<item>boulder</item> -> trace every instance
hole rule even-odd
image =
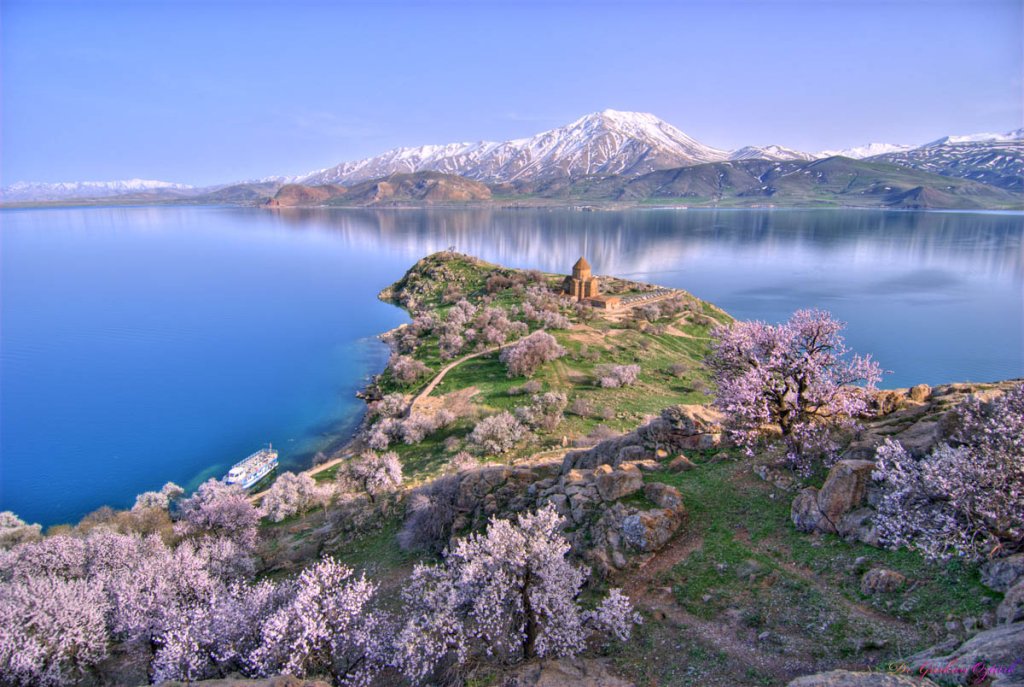
[[[837,670],[798,678],[788,683],[788,687],[935,687],[935,683],[930,680],[916,676],[873,672],[856,672],[844,670]]]
[[[1024,553],[1017,554],[989,561],[981,566],[981,582],[995,591],[1006,592],[1018,581],[1024,579]]]
[[[882,390],[875,393],[872,402],[872,406],[877,416],[885,416],[903,408],[906,404],[906,397],[902,394],[896,391],[888,390]]]
[[[799,531],[812,532],[816,530],[821,519],[821,513],[818,507],[818,489],[814,487],[807,487],[798,493],[791,506],[791,520]]]
[[[652,483],[644,485],[644,494],[649,500],[662,508],[669,509],[681,509],[682,505],[682,495],[675,487],[661,483]]]
[[[996,613],[996,621],[1001,624],[1016,623],[1024,622],[1024,579],[1021,579],[1012,587],[1007,591],[1003,600],[997,608]]]
[[[1024,623],[1013,623],[995,627],[977,634],[949,653],[942,647],[932,647],[910,657],[907,662],[915,673],[922,675],[933,669],[938,676],[939,670],[951,666],[969,671],[976,666],[983,666],[987,676],[992,679],[990,687],[1024,687],[1024,661],[1022,655],[1024,644]],[[967,685],[972,676],[966,673],[960,682]]]
[[[623,541],[635,549],[642,552],[654,552],[659,550],[672,538],[682,521],[682,515],[670,509],[653,509],[627,515],[621,522],[621,534]]]
[[[926,384],[919,384],[909,388],[908,395],[910,399],[916,402],[925,402],[931,395],[932,391],[930,386]]]
[[[875,465],[873,461],[861,460],[840,460],[832,467],[824,484],[818,494],[818,505],[822,518],[818,525],[819,530],[836,533],[837,529],[836,525],[843,515],[861,504],[864,498]]]
[[[598,659],[582,658],[565,658],[529,663],[518,668],[501,683],[503,687],[580,687],[584,685],[588,687],[633,687],[632,683],[615,676],[609,671],[607,662]]]
[[[848,541],[859,541],[868,545],[877,547],[880,543],[878,530],[874,522],[875,511],[870,508],[862,507],[845,514],[836,525],[838,534]]]
[[[680,454],[668,463],[668,470],[672,472],[682,472],[694,469],[697,466],[684,455]]]
[[[607,465],[602,465],[595,469],[597,489],[602,499],[606,501],[614,501],[634,493],[643,488],[643,479],[640,470],[632,464],[626,463],[614,469]]]
[[[891,593],[903,587],[906,582],[906,577],[895,571],[882,568],[877,568],[869,571],[862,576],[861,583],[861,592],[866,595],[871,595],[879,593]]]
[[[912,455],[919,458],[929,453],[938,443],[942,436],[942,430],[939,422],[929,421],[921,421],[913,424],[905,430],[892,437],[901,443],[906,450]]]

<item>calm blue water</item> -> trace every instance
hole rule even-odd
[[[450,246],[504,264],[564,272],[583,253],[596,270],[684,288],[742,318],[781,320],[800,307],[825,307],[850,324],[846,339],[857,352],[870,352],[890,371],[885,387],[956,380],[992,380],[1024,375],[1024,216],[1011,214],[925,213],[857,211],[634,211],[591,213],[551,210],[266,211],[228,208],[92,208],[0,212],[0,307],[0,508],[46,524],[72,520],[103,504],[129,507],[135,494],[170,480],[192,487],[269,441],[280,448],[286,467],[304,467],[318,448],[351,432],[363,408],[353,393],[383,365],[387,353],[373,336],[405,320],[403,312],[375,300],[376,293],[424,254]]]

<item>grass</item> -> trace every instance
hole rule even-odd
[[[779,491],[752,476],[749,463],[709,454],[696,458],[697,470],[676,474],[664,472],[650,473],[647,479],[677,486],[689,511],[691,533],[702,538],[702,546],[666,575],[665,583],[671,585],[679,603],[696,616],[711,619],[738,605],[746,608],[753,627],[803,625],[824,628],[825,648],[841,656],[852,650],[851,641],[873,631],[867,618],[873,610],[914,625],[918,629],[915,637],[891,638],[908,640],[918,648],[934,640],[948,614],[960,617],[981,614],[999,596],[981,586],[976,566],[959,563],[930,563],[914,552],[881,550],[859,543],[848,543],[833,535],[814,537],[798,532],[789,521],[789,508],[793,494]],[[860,577],[866,570],[879,566],[903,573],[910,581],[904,590],[868,597],[860,592]],[[863,608],[865,612],[850,612],[855,605]]]

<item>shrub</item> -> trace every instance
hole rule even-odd
[[[532,427],[549,431],[558,426],[563,418],[563,412],[567,404],[567,397],[562,393],[556,391],[532,396],[530,406],[515,408],[515,416],[522,422]]]
[[[11,511],[2,511],[0,515],[0,550],[10,548],[22,543],[38,540],[41,536],[41,526],[37,524],[29,524],[23,521]]]
[[[642,622],[621,593],[614,591],[594,612],[586,612],[577,601],[588,571],[568,561],[569,543],[559,534],[559,517],[550,506],[535,513],[520,515],[516,521],[492,519],[485,533],[460,540],[439,567],[417,565],[404,594],[407,621],[396,638],[397,664],[414,684],[424,681],[446,656],[462,664],[475,655],[493,656],[507,663],[547,656],[574,656],[583,650],[588,633],[597,628],[621,638],[628,638],[633,624]]]
[[[530,380],[520,386],[509,387],[508,395],[513,396],[528,394],[535,394],[540,392],[544,388],[541,382],[537,380]]]
[[[502,350],[499,359],[508,366],[508,377],[524,376],[528,377],[533,375],[544,363],[552,361],[564,355],[566,351],[551,335],[543,331],[538,331]]]
[[[389,365],[394,379],[403,384],[411,384],[427,374],[429,370],[425,364],[411,357],[402,355],[393,357]]]
[[[361,489],[367,492],[375,502],[379,496],[396,491],[403,481],[402,466],[397,454],[393,452],[379,454],[371,451],[342,465],[337,474],[336,479],[340,490],[349,492]]]
[[[237,485],[229,485],[212,477],[200,486],[194,495],[180,501],[178,511],[179,521],[175,528],[184,536],[210,535],[227,537],[233,540],[243,549],[250,549],[255,545],[260,516],[257,510],[250,501],[244,489]]]
[[[290,516],[295,515],[325,504],[331,497],[333,490],[330,486],[318,486],[314,478],[305,473],[297,474],[286,472],[278,477],[261,501],[261,514],[275,522],[279,522]]]
[[[929,456],[917,461],[897,442],[888,439],[878,450],[878,462],[872,477],[883,483],[884,496],[879,504],[877,521],[881,540],[891,547],[905,546],[918,549],[933,558],[945,558],[955,555],[978,559],[1000,552],[1011,553],[1024,547],[1024,385],[1019,385],[987,406],[972,398],[953,411],[955,424],[959,425],[948,443],[939,445]]]
[[[485,454],[500,454],[511,450],[517,442],[525,436],[527,429],[510,413],[506,411],[485,418],[479,422],[469,435],[468,439],[470,443],[476,446]]]
[[[145,492],[137,496],[133,509],[137,511],[143,509],[154,508],[166,511],[168,510],[172,502],[178,499],[184,495],[184,490],[179,486],[172,482],[167,482],[159,492]]]
[[[409,498],[405,521],[398,535],[399,544],[403,550],[423,549],[439,554],[448,544],[452,526],[457,514],[456,503],[460,481],[459,477],[455,475],[441,477],[415,490]]]
[[[602,365],[597,367],[595,373],[598,379],[598,385],[604,388],[615,388],[634,385],[638,379],[640,371],[639,365]]]

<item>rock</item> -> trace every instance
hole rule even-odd
[[[872,400],[872,405],[877,415],[882,416],[888,415],[905,407],[906,401],[906,397],[902,394],[898,392],[889,390],[883,390],[877,392]]]
[[[935,683],[930,680],[916,676],[892,674],[873,672],[855,672],[844,670],[837,670],[798,678],[788,683],[788,687],[935,687]]]
[[[791,506],[791,520],[799,531],[806,532],[811,532],[815,531],[822,516],[818,506],[818,488],[808,487],[798,493]]]
[[[913,424],[902,432],[896,434],[893,438],[899,441],[910,454],[918,458],[922,457],[931,451],[941,439],[942,434],[939,422],[929,421],[922,421]]]
[[[879,546],[879,534],[873,521],[874,511],[869,508],[858,508],[844,515],[837,524],[837,533],[848,541],[858,541],[873,546]]]
[[[684,455],[680,454],[669,462],[667,467],[670,472],[682,472],[694,469],[697,466]]]
[[[991,687],[1024,687],[1024,662],[1020,651],[1024,645],[1024,623],[1012,623],[981,632],[951,651],[945,646],[932,647],[910,657],[907,662],[915,674],[925,675],[931,669],[939,676],[939,670],[947,666],[963,667],[966,671],[977,665],[984,666],[988,676],[992,678]],[[967,679],[962,679],[962,683],[967,684]]]
[[[662,508],[669,509],[680,509],[682,506],[682,494],[674,487],[661,483],[652,483],[644,485],[644,494],[649,500]]]
[[[633,548],[643,552],[654,552],[659,550],[672,538],[682,521],[682,517],[671,510],[663,509],[661,510],[650,510],[632,514],[625,517],[621,523],[621,532],[623,540]]]
[[[995,591],[1006,592],[1018,581],[1024,578],[1024,552],[1014,555],[989,561],[981,566],[981,582]]]
[[[820,531],[837,532],[836,524],[840,521],[841,516],[859,505],[863,501],[874,465],[873,461],[861,460],[840,460],[831,469],[827,478],[818,495],[818,507],[822,517],[817,526]]]
[[[529,663],[518,668],[502,682],[503,687],[583,687],[633,687],[632,683],[615,676],[609,671],[608,662],[597,659],[585,658],[566,659],[560,659]]]
[[[1021,579],[1011,588],[1007,592],[1003,600],[996,609],[996,622],[1000,624],[1017,623],[1024,622],[1024,579]]]
[[[869,571],[862,576],[861,583],[861,591],[866,595],[871,595],[879,593],[888,593],[896,591],[902,587],[906,582],[906,577],[897,572],[882,568],[877,568]]]
[[[607,465],[600,466],[595,470],[597,487],[598,492],[604,501],[614,501],[636,492],[643,488],[643,479],[640,470],[629,463],[620,465],[617,469],[612,469]]]
[[[910,388],[908,395],[911,400],[918,402],[925,402],[931,395],[932,391],[930,386],[926,384],[919,384]]]

